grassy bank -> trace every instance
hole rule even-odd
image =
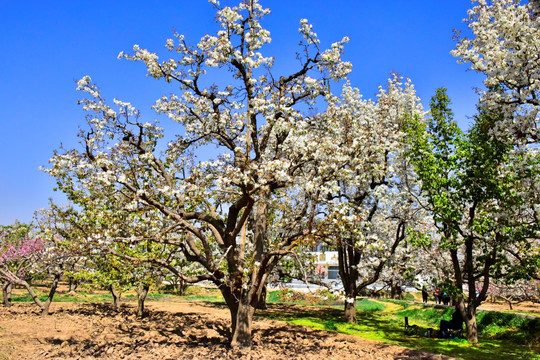
[[[376,300],[362,299],[357,302],[358,324],[349,324],[342,321],[343,316],[342,307],[335,306],[322,310],[315,306],[300,312],[295,308],[282,307],[267,313],[261,312],[260,316],[318,329],[332,331],[403,346],[464,359],[484,360],[503,359],[540,359],[540,319],[524,318],[511,313],[481,312],[478,317],[479,335],[479,344],[471,345],[464,339],[440,339],[423,337],[428,328],[437,329],[441,319],[450,319],[453,309],[393,300]],[[417,334],[410,336],[406,336],[403,329],[405,316],[409,317],[410,324],[418,326]]]

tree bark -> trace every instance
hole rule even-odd
[[[264,285],[261,291],[261,292],[260,296],[258,296],[254,306],[255,309],[263,310],[267,309],[266,296],[267,298],[267,290],[266,285]]]
[[[50,311],[50,306],[52,302],[53,301],[49,301],[49,298],[44,304],[43,302],[43,307],[42,309],[41,316],[45,316],[49,315]]]
[[[47,300],[44,302],[40,301],[37,295],[32,288],[28,282],[24,280],[17,280],[17,283],[25,287],[31,296],[34,302],[42,311],[41,316],[45,316],[49,314],[49,309],[56,291],[60,278],[61,274],[55,274],[53,281]]]
[[[3,303],[5,307],[8,307],[12,305],[11,300],[12,288],[12,284],[11,282],[7,282],[2,285],[3,299]]]
[[[54,279],[47,299],[43,304],[42,311],[41,315],[44,316],[49,315],[49,310],[58,286],[60,280],[61,274],[60,275],[59,273],[54,275]]]
[[[137,313],[137,317],[142,318],[144,315],[144,305],[150,286],[145,284],[145,285],[138,287],[137,291],[138,299]]]
[[[402,290],[400,285],[395,283],[392,280],[390,284],[391,288],[391,298],[394,299],[400,299],[402,294]]]
[[[350,297],[347,295],[344,307],[344,321],[348,323],[353,323],[353,324],[357,323],[356,304],[356,298],[354,297]]]
[[[111,292],[113,299],[113,307],[116,311],[120,310],[120,301],[121,293],[116,290],[114,286],[115,285],[110,285],[109,289]]]
[[[466,339],[471,343],[478,343],[478,332],[477,323],[476,308],[473,304],[469,303],[467,307],[466,306],[465,300],[462,298],[458,300],[458,309],[455,311],[460,311],[466,327]]]
[[[68,282],[69,288],[68,293],[73,294],[75,293],[78,285],[78,283],[73,276],[71,276],[68,278]]]
[[[477,319],[476,314],[475,314],[469,319],[469,317],[465,318],[466,329],[466,333],[467,341],[471,342],[472,343],[476,343],[478,342],[478,338]]]
[[[231,337],[232,339],[232,334],[234,334],[236,326],[236,321],[238,309],[238,305],[237,298],[230,289],[230,288],[224,285],[220,287],[221,292],[229,309],[231,317]]]
[[[184,295],[188,285],[188,283],[178,277],[176,277],[173,282],[173,290],[176,294],[181,296]]]
[[[261,263],[263,256],[265,246],[265,242],[267,234],[268,212],[268,207],[267,203],[270,193],[268,189],[265,189],[261,194],[261,199],[255,211],[254,228],[254,260]],[[257,289],[258,293],[254,302],[254,307],[257,309],[266,309],[266,285],[262,285],[262,288]]]
[[[242,301],[238,305],[238,307],[235,318],[235,325],[233,329],[231,344],[231,347],[250,347],[252,343],[252,321],[255,308],[251,305]]]

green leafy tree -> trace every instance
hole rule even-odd
[[[478,342],[478,333],[476,319],[477,308],[485,299],[492,278],[516,278],[529,275],[537,262],[525,249],[530,249],[538,238],[538,222],[534,210],[537,205],[537,195],[525,190],[538,175],[538,159],[536,152],[515,154],[510,146],[490,136],[489,131],[491,124],[497,120],[494,114],[481,109],[474,125],[468,133],[464,134],[453,120],[453,115],[449,107],[450,101],[444,89],[438,89],[431,101],[431,118],[426,129],[420,122],[412,120],[409,127],[411,136],[411,158],[422,181],[422,190],[427,198],[440,236],[437,246],[446,251],[451,261],[454,286],[452,293],[456,300],[458,310],[462,313],[467,329],[467,339],[472,342]],[[517,262],[508,260],[517,256],[523,258]]]

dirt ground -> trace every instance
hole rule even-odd
[[[512,311],[507,303],[499,302],[493,303],[495,302],[486,302],[482,304],[479,308],[479,310],[483,310],[500,311],[502,312],[507,311],[511,311],[518,312],[535,314],[536,316],[540,317],[540,304],[531,302],[523,302],[512,304]]]
[[[0,307],[0,360],[11,359],[240,359],[246,360],[263,359],[401,359],[405,360],[452,359],[445,356],[437,355],[335,333],[315,330],[282,322],[258,318],[254,320],[253,345],[250,350],[229,348],[227,344],[229,313],[226,308],[202,303],[148,302],[148,316],[141,320],[134,317],[134,304],[124,304],[120,313],[114,312],[109,304],[53,303],[51,307],[52,315],[40,318],[36,306],[30,303],[16,304],[9,308]]]

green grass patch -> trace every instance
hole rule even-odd
[[[521,360],[540,359],[539,350],[537,319],[526,319],[507,314],[501,317],[482,313],[478,320],[480,331],[480,344],[473,346],[463,339],[450,340],[446,339],[427,338],[422,335],[429,328],[437,329],[441,318],[450,319],[453,309],[432,307],[408,303],[398,300],[390,301],[386,300],[382,301],[363,299],[357,302],[357,324],[343,323],[343,310],[334,308],[310,310],[306,308],[302,310],[292,309],[277,305],[278,309],[272,309],[268,312],[259,314],[262,316],[320,330],[335,331],[341,333],[444,355],[470,360],[514,359]],[[406,336],[403,329],[405,316],[409,317],[410,323],[418,326],[418,333],[413,336]],[[497,326],[500,333],[505,333],[504,337],[495,337],[491,335],[493,326]]]
[[[367,299],[362,299],[357,301],[356,305],[357,311],[362,311],[360,312],[367,313],[380,312],[385,311],[387,307],[382,303],[380,302]]]
[[[180,296],[172,294],[164,293],[155,293],[149,292],[147,295],[146,300],[165,300],[177,298],[180,298]],[[137,294],[130,293],[125,296],[125,299],[136,300],[138,296],[137,295]]]
[[[78,292],[74,295],[64,294],[55,294],[52,302],[71,302],[82,303],[101,302],[112,301],[112,296],[109,294],[90,294],[82,292]],[[16,303],[25,302],[33,302],[32,297],[27,293],[20,294],[12,294],[12,302]],[[47,301],[48,294],[43,293],[36,291],[39,301]]]
[[[404,300],[388,299],[381,299],[377,301],[379,301],[385,303],[389,303],[393,304],[398,305],[406,309],[407,308],[412,306],[416,306],[416,304]]]
[[[280,303],[281,301],[280,292],[278,291],[269,291],[267,295],[267,303],[271,304]]]

